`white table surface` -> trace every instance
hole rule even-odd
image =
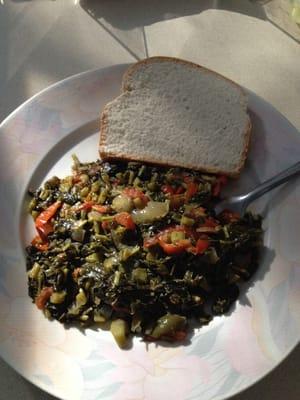
[[[119,63],[130,62],[152,55],[170,55],[194,61],[221,73],[253,91],[271,103],[300,130],[300,48],[299,44],[300,28],[290,23],[286,10],[286,2],[281,0],[267,1],[228,0],[220,1],[190,0],[106,0],[90,1],[50,0],[4,0],[4,5],[0,5],[0,121],[23,102],[42,89],[55,82],[73,74],[90,69],[99,68]],[[300,396],[300,348],[298,347],[280,366],[253,387],[236,396],[233,400],[273,399],[278,400],[298,400]],[[31,385],[0,360],[0,400],[17,399],[27,400],[36,399],[50,400],[54,398]]]

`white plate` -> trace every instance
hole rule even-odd
[[[299,180],[295,180],[256,203],[255,209],[265,214],[265,249],[259,270],[251,284],[247,286],[230,315],[217,318],[208,326],[198,330],[186,346],[164,347],[135,340],[130,351],[122,351],[117,347],[109,333],[88,329],[84,332],[74,328],[66,329],[57,322],[50,322],[37,310],[27,295],[27,282],[25,268],[24,246],[29,243],[32,228],[28,222],[24,205],[24,196],[28,185],[36,187],[49,175],[64,176],[70,172],[71,154],[76,153],[82,161],[95,160],[98,156],[97,151],[100,109],[120,92],[121,77],[127,65],[118,65],[110,68],[84,73],[58,83],[29,100],[8,117],[0,127],[0,194],[1,214],[0,237],[0,355],[22,375],[41,388],[63,399],[82,399],[89,400],[104,399],[127,400],[131,399],[160,400],[171,395],[173,400],[224,399],[251,385],[280,363],[298,342],[300,329],[300,191]],[[300,153],[300,136],[294,127],[272,107],[253,93],[249,93],[249,108],[254,125],[252,144],[249,159],[240,180],[231,185],[234,192],[247,189],[297,161]]]

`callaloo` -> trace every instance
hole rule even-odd
[[[226,313],[239,294],[238,284],[249,279],[257,268],[262,239],[261,217],[248,213],[242,217],[228,210],[215,216],[214,205],[226,180],[225,176],[217,176],[176,168],[168,168],[134,162],[101,162],[82,163],[73,155],[72,175],[62,179],[54,177],[45,182],[42,188],[30,192],[29,210],[34,220],[37,234],[27,248],[27,261],[29,294],[37,306],[47,317],[56,319],[63,323],[79,322],[84,325],[110,323],[110,329],[120,347],[126,346],[127,338],[130,333],[142,336],[146,340],[161,340],[176,341],[186,339],[189,321],[196,320],[201,324],[208,323],[214,315]]]

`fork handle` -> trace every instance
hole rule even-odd
[[[244,200],[248,204],[259,197],[273,189],[282,184],[288,180],[293,176],[299,173],[300,171],[300,161],[283,171],[259,185],[254,189],[248,193],[243,196]]]

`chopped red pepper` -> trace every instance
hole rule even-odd
[[[34,238],[31,242],[31,244],[39,250],[42,251],[47,251],[49,247],[49,246],[48,242],[43,242],[40,236],[38,235],[34,237]]]
[[[212,196],[217,197],[219,196],[222,189],[227,183],[228,180],[226,176],[224,175],[220,175],[216,180],[212,188]]]
[[[112,309],[117,312],[123,313],[130,314],[130,309],[126,307],[121,307],[116,305],[112,305]]]
[[[36,306],[40,309],[43,310],[45,307],[46,303],[49,299],[51,296],[53,292],[53,288],[51,287],[44,287],[41,291],[39,295],[36,297],[35,302]]]
[[[198,191],[198,184],[195,182],[189,182],[187,185],[187,189],[185,195],[185,199],[187,203]]]
[[[204,253],[209,246],[209,241],[207,236],[205,235],[201,235],[200,239],[197,240],[196,246],[192,246],[189,248],[187,250],[195,255],[199,255]]]
[[[186,249],[192,245],[189,239],[183,239],[179,240],[175,243],[168,243],[168,239],[169,235],[173,232],[186,232],[186,228],[182,226],[176,226],[174,227],[170,227],[162,231],[153,237],[144,240],[144,247],[147,248],[151,247],[157,244],[159,244],[166,254],[170,255],[179,254],[186,250]]]
[[[112,225],[111,221],[103,221],[101,224],[101,226],[104,231],[108,231],[111,230],[111,225]]]
[[[175,191],[175,194],[180,194],[184,193],[185,190],[184,190],[183,186],[179,186]]]
[[[170,208],[174,210],[174,209],[176,210],[177,209],[184,204],[185,200],[185,195],[183,194],[173,194],[175,195],[171,195],[169,199],[170,199]]]
[[[123,193],[124,195],[133,199],[138,198],[142,200],[145,205],[147,204],[149,200],[148,196],[144,194],[141,190],[134,188],[125,188],[123,191]]]
[[[110,206],[106,205],[100,205],[96,204],[92,206],[92,209],[100,213],[105,213],[109,212],[110,208]]]
[[[61,206],[62,202],[61,201],[57,201],[50,206],[39,214],[35,221],[35,226],[42,240],[46,241],[47,235],[53,231],[53,227],[51,223],[51,220],[55,215],[58,210]]]
[[[114,218],[116,222],[125,227],[126,229],[133,230],[135,229],[135,224],[130,214],[126,212],[122,212],[118,214],[116,214]]]
[[[173,244],[165,242],[162,237],[159,237],[158,240],[159,245],[160,245],[166,254],[171,255],[179,254],[181,253],[191,246],[191,244],[190,240],[186,239],[183,239],[176,242],[176,244]]]
[[[205,208],[201,207],[195,207],[197,208],[193,208],[189,213],[193,218],[203,217],[206,216],[206,212]]]
[[[121,182],[121,180],[117,178],[115,178],[112,183],[113,186],[116,186],[120,184]]]
[[[213,228],[219,225],[218,221],[217,221],[213,218],[212,217],[208,217],[207,219],[206,217],[204,224],[200,225],[206,227],[213,227]]]
[[[162,192],[166,194],[172,195],[175,194],[175,190],[174,189],[171,185],[167,184],[165,186],[164,184],[161,188]]]
[[[143,247],[146,248],[146,249],[155,245],[158,244],[158,237],[156,234],[155,236],[148,238],[147,237],[144,241]]]
[[[43,241],[46,241],[49,234],[53,232],[53,224],[52,226],[51,222],[47,222],[49,223],[45,223],[44,225],[36,226],[37,231],[40,237]]]
[[[175,331],[173,335],[171,336],[167,335],[168,340],[173,341],[182,341],[186,339],[187,335],[187,331],[183,331],[179,330],[181,331]]]
[[[196,254],[203,254],[205,251],[209,246],[209,240],[205,239],[198,239],[197,243],[196,244]]]
[[[88,211],[93,207],[95,203],[92,201],[86,201],[83,203],[77,207],[76,206],[76,211],[80,211],[83,210]]]
[[[77,269],[76,267],[72,273],[72,275],[75,280],[77,279],[81,272],[81,267],[77,267]]]
[[[74,175],[72,178],[72,183],[75,184],[81,182],[81,178],[80,175]]]
[[[232,210],[225,209],[227,210],[223,210],[221,214],[217,217],[219,218],[225,223],[229,223],[238,221],[241,218],[239,213],[231,211]]]
[[[193,181],[193,177],[191,175],[187,174],[182,173],[184,174],[182,174],[183,181],[187,184]]]

